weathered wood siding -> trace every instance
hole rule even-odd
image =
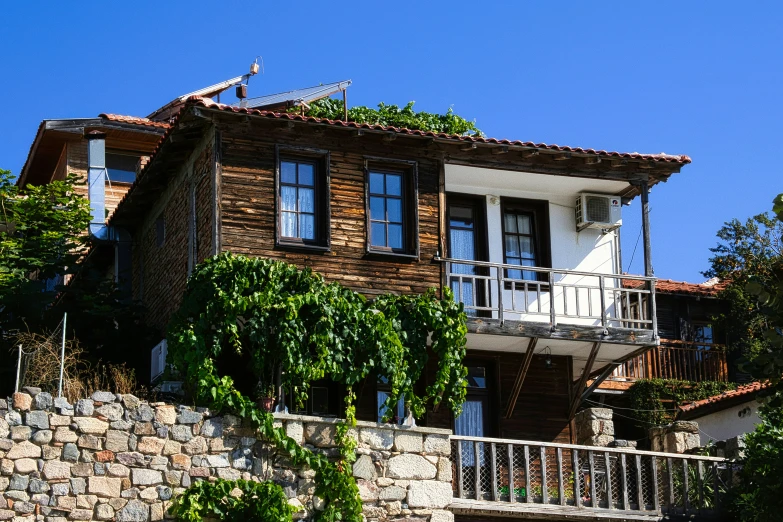
[[[406,146],[395,141],[385,145],[378,136],[351,137],[344,132],[334,136],[329,131],[318,133],[309,128],[294,133],[278,129],[270,130],[265,123],[239,128],[235,125],[222,127],[221,226],[222,251],[282,260],[303,267],[311,267],[331,281],[337,281],[353,289],[369,295],[389,292],[418,293],[440,285],[440,265],[432,260],[438,250],[438,185],[440,164],[437,156],[421,146]],[[275,144],[330,150],[331,251],[322,253],[275,248]],[[418,260],[405,260],[389,257],[372,257],[365,254],[365,155],[418,161],[418,208],[420,255]]]

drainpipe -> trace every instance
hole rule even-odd
[[[91,219],[89,229],[90,237],[100,243],[113,244],[114,248],[114,282],[130,297],[131,285],[131,247],[132,243],[130,235],[126,230],[115,227],[111,227],[106,224],[105,195],[105,187],[107,175],[105,148],[105,133],[98,131],[92,131],[85,134],[85,138],[88,142],[88,194],[90,203]]]

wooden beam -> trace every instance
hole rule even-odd
[[[357,137],[365,136],[364,135],[365,133],[363,129],[356,129],[358,130],[354,130],[351,132],[352,136]]]
[[[508,146],[503,145],[503,146],[496,147],[492,148],[491,153],[494,155],[503,154],[508,153],[509,149]]]
[[[620,363],[613,363],[608,365],[607,365],[601,373],[581,395],[581,401],[586,400],[592,392],[602,384],[605,380],[614,370],[614,369],[620,365]]]
[[[529,149],[521,152],[521,156],[526,159],[534,157],[539,155],[540,153],[538,149]]]
[[[568,420],[573,419],[577,409],[582,402],[582,391],[584,388],[592,367],[596,358],[602,342],[594,342],[594,343],[583,370],[580,378],[575,388],[571,405],[569,411]]]
[[[587,165],[595,165],[601,163],[602,159],[601,157],[595,156],[588,156],[584,158],[584,163]]]
[[[567,152],[556,154],[551,158],[555,161],[565,161],[571,159],[571,153]]]
[[[388,142],[394,141],[397,137],[397,134],[393,132],[388,132],[390,133],[385,134],[383,138],[383,141]]]
[[[626,159],[616,159],[611,161],[611,167],[614,168],[621,168],[627,166],[628,162]]]
[[[505,414],[505,418],[507,419],[511,418],[517,402],[519,394],[533,357],[538,338],[531,338],[526,349],[525,356],[519,368],[508,402]]]
[[[469,143],[460,146],[460,150],[464,151],[468,151],[477,149],[477,144],[475,143]]]
[[[608,327],[605,334],[603,326],[592,326],[559,324],[556,330],[552,331],[548,323],[533,321],[525,321],[505,320],[502,325],[497,319],[481,318],[468,318],[467,325],[469,333],[475,333],[501,335],[509,335],[523,337],[536,337],[544,339],[560,339],[565,340],[646,346],[655,345],[652,329],[637,329]]]

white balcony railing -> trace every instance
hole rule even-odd
[[[732,484],[735,464],[723,458],[654,452],[623,448],[610,448],[476,437],[452,436],[452,452],[453,494],[456,499],[503,504],[507,508],[515,503],[547,505],[644,514],[665,513],[669,515],[709,515],[718,513],[724,497]]]
[[[503,322],[508,320],[546,322],[553,326],[559,323],[645,330],[650,330],[657,338],[657,327],[655,311],[655,278],[651,277],[586,272],[485,262],[438,258],[446,265],[446,284],[453,292],[456,300],[462,303],[469,316],[495,319]]]

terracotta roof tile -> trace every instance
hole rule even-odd
[[[465,136],[377,125],[309,117],[290,113],[284,113],[239,107],[217,103],[208,98],[195,97],[188,98],[187,103],[223,111],[263,116],[271,118],[327,124],[335,126],[392,132],[414,136],[423,136],[465,142],[518,146],[529,148],[594,155],[624,159],[631,159],[667,163],[686,164],[691,163],[691,158],[686,155],[653,154],[629,153],[600,150],[589,148],[563,146],[525,141]]]
[[[166,122],[154,121],[147,118],[123,115],[111,114],[107,113],[103,113],[99,115],[99,117],[113,121],[135,124],[146,126],[162,128],[169,128],[170,124]]]
[[[690,413],[702,408],[735,398],[746,396],[750,399],[758,392],[770,386],[770,382],[754,382],[749,384],[739,386],[734,390],[730,390],[714,396],[687,404],[680,407],[681,412],[688,412]]]
[[[693,283],[676,281],[668,279],[656,279],[656,293],[667,294],[679,294],[709,297],[716,297],[726,286],[726,282],[715,279],[709,280],[703,283]],[[645,281],[631,280],[624,280],[623,285],[629,288],[635,288],[643,285]]]

